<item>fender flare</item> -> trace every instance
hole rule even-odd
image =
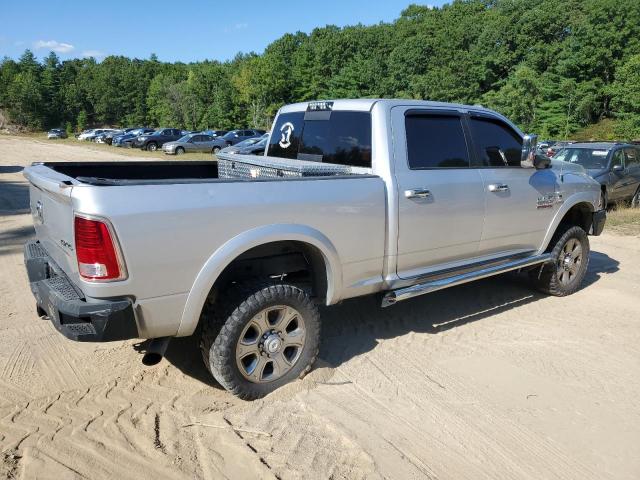
[[[189,292],[180,323],[176,336],[189,336],[194,332],[198,324],[202,309],[212,287],[226,267],[240,255],[255,247],[269,243],[280,241],[299,241],[311,245],[319,250],[323,256],[327,275],[327,287],[326,304],[330,305],[339,301],[339,295],[342,289],[342,272],[341,265],[336,248],[326,236],[312,227],[295,224],[274,224],[259,227],[246,231],[232,238],[213,252],[199,272]]]
[[[537,253],[540,254],[544,252],[547,248],[560,223],[570,209],[576,205],[582,203],[588,204],[592,213],[595,211],[593,200],[594,194],[592,191],[585,191],[572,194],[571,196],[564,200],[554,217],[546,233],[541,246]]]

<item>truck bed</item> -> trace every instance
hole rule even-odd
[[[43,163],[48,167],[57,172],[72,178],[80,182],[95,185],[121,185],[144,184],[182,183],[209,181],[218,179],[218,165],[216,161],[136,161],[132,162],[59,162]]]

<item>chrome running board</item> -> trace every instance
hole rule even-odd
[[[470,282],[491,276],[548,262],[551,258],[550,252],[545,254],[524,258],[501,264],[455,275],[445,278],[429,281],[387,292],[383,297],[381,307],[387,307],[393,305],[398,302],[446,288]]]

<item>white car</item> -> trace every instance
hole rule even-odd
[[[88,140],[89,138],[90,137],[94,135],[95,129],[90,129],[82,132],[77,138],[79,140]]]

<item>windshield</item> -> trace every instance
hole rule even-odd
[[[607,167],[608,150],[583,148],[564,148],[557,153],[554,159],[576,164],[580,165],[587,169],[603,169]]]
[[[178,139],[177,142],[180,142],[185,143],[189,141],[194,135],[195,134],[187,134]]]
[[[257,138],[251,138],[238,143],[236,146],[239,147],[243,147],[250,146],[258,142],[260,140]]]

